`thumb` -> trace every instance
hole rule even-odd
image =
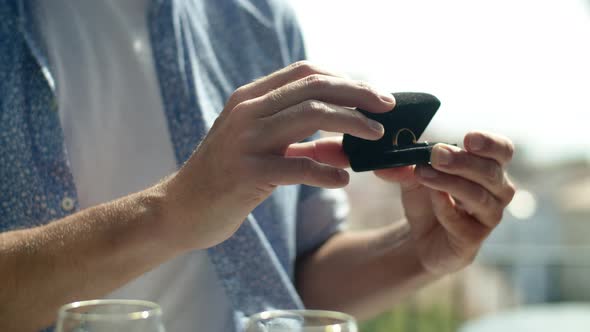
[[[389,182],[396,182],[401,184],[402,189],[412,187],[416,185],[417,181],[414,172],[415,166],[407,166],[394,168],[375,170],[374,173],[377,177]]]
[[[309,158],[303,157],[275,157],[266,161],[263,172],[266,182],[276,186],[277,185],[305,184],[312,186],[328,188],[340,188],[346,186],[349,181],[349,174],[343,169],[320,163]]]
[[[310,158],[318,162],[340,168],[344,168],[349,167],[349,160],[342,148],[342,137],[340,134],[339,136],[327,137],[308,142],[300,143],[296,143],[289,145],[285,153],[285,157],[305,157]]]

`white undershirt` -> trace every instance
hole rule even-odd
[[[144,189],[176,170],[175,157],[165,117],[149,39],[146,13],[149,0],[48,0],[40,2],[37,18],[40,22],[48,49],[51,71],[56,81],[60,120],[64,131],[66,145],[81,208],[93,206]],[[231,314],[228,300],[215,274],[205,251],[195,251],[168,262],[124,286],[106,297],[144,299],[158,302],[163,309],[167,332],[202,331],[230,331]]]

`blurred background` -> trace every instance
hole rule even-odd
[[[442,106],[422,139],[462,143],[463,134],[475,128],[509,136],[517,145],[517,153],[509,171],[519,189],[501,224],[488,241],[472,267],[429,286],[388,312],[362,326],[362,332],[439,331],[523,331],[536,321],[548,330],[575,328],[590,329],[590,0],[498,0],[492,1],[446,0],[390,0],[386,1],[296,0],[291,3],[298,13],[311,61],[390,91],[419,91],[433,93],[442,101]],[[355,173],[348,189],[352,207],[351,226],[358,229],[380,226],[402,217],[398,189],[375,178],[372,174]]]

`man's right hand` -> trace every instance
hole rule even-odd
[[[238,89],[232,96],[209,133],[182,169],[156,186],[73,214],[42,226],[0,233],[0,296],[0,331],[35,331],[52,323],[58,306],[74,301],[101,297],[170,259],[192,249],[212,247],[230,237],[250,212],[278,186],[299,183],[327,187],[339,187],[348,183],[348,174],[343,170],[326,165],[333,162],[325,160],[315,161],[309,147],[316,147],[313,143],[293,144],[309,136],[319,129],[349,133],[368,139],[376,139],[382,136],[383,128],[372,129],[367,118],[349,107],[358,106],[369,111],[382,112],[390,110],[394,102],[388,94],[382,97],[361,83],[335,76],[304,63],[298,63]],[[322,150],[326,144],[317,144],[317,149]]]
[[[370,112],[386,112],[394,107],[395,101],[391,94],[380,94],[363,83],[337,76],[304,62],[299,62],[237,89],[232,95],[208,134],[181,170],[163,184],[175,217],[175,224],[169,226],[175,229],[176,242],[197,249],[210,247],[222,242],[231,236],[254,208],[270,195],[275,187],[280,185],[301,184],[331,188],[342,187],[348,183],[348,174],[345,170],[321,163],[310,158],[293,156],[289,151],[291,144],[298,142],[321,130],[351,134],[365,139],[376,140],[383,135],[384,129],[380,124],[367,118],[352,107],[359,107]]]

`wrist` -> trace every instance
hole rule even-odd
[[[417,275],[428,277],[437,278],[438,276],[427,268],[422,259],[415,239],[410,235],[406,240],[400,247],[400,252],[403,252],[403,255],[409,258],[408,260],[409,264],[413,266],[413,269]]]
[[[182,231],[174,221],[179,219],[178,212],[173,203],[173,199],[170,194],[162,184],[158,184],[135,194],[130,197],[132,205],[136,207],[137,218],[143,220],[142,225],[142,230],[137,232],[139,240],[157,247],[160,251],[168,256],[174,256],[192,249],[183,243],[181,236]]]
[[[381,255],[383,262],[383,266],[391,266],[392,262],[398,261],[403,257],[404,269],[411,271],[411,274],[420,279],[424,278],[431,279],[436,279],[442,275],[433,272],[426,266],[421,258],[420,249],[418,245],[418,239],[414,238],[409,225],[406,220],[399,220],[401,221],[390,225],[381,230],[382,234],[377,239],[375,247],[384,253]]]
[[[424,257],[433,256],[424,250],[433,250],[429,245],[424,245],[425,239],[417,237],[412,231],[410,225],[406,219],[403,219],[398,222],[392,224],[380,230],[382,234],[377,239],[375,247],[379,248],[385,252],[385,259],[391,261],[392,257],[402,255],[407,258],[408,264],[410,262],[415,273],[427,276],[435,279],[455,271],[442,264],[449,259],[442,256],[435,260],[433,264],[433,259],[425,260]]]
[[[395,291],[400,290],[416,290],[427,284],[439,279],[440,275],[432,274],[424,265],[418,253],[414,240],[409,235],[403,243],[396,247],[389,250],[386,254],[382,256],[382,260],[380,264],[384,267],[384,273],[389,281],[387,288]],[[402,291],[404,294],[408,291]]]
[[[233,205],[230,193],[222,193],[211,184],[213,176],[203,177],[194,175],[194,170],[189,170],[185,168],[169,177],[151,189],[158,198],[154,200],[161,209],[160,227],[170,245],[174,245],[180,250],[192,250],[205,249],[216,245],[227,239],[226,233],[233,233],[239,224],[229,222],[235,218],[230,218]],[[233,228],[231,232],[225,229]]]
[[[421,251],[426,249],[424,246],[419,244],[420,239],[416,239],[413,235],[409,235],[403,245],[401,245],[400,251],[404,253],[404,255],[410,258],[414,267],[415,272],[419,275],[430,280],[435,280],[445,276],[451,272],[434,265],[430,262],[422,258],[428,254]],[[444,258],[440,256],[440,260],[444,260]]]

